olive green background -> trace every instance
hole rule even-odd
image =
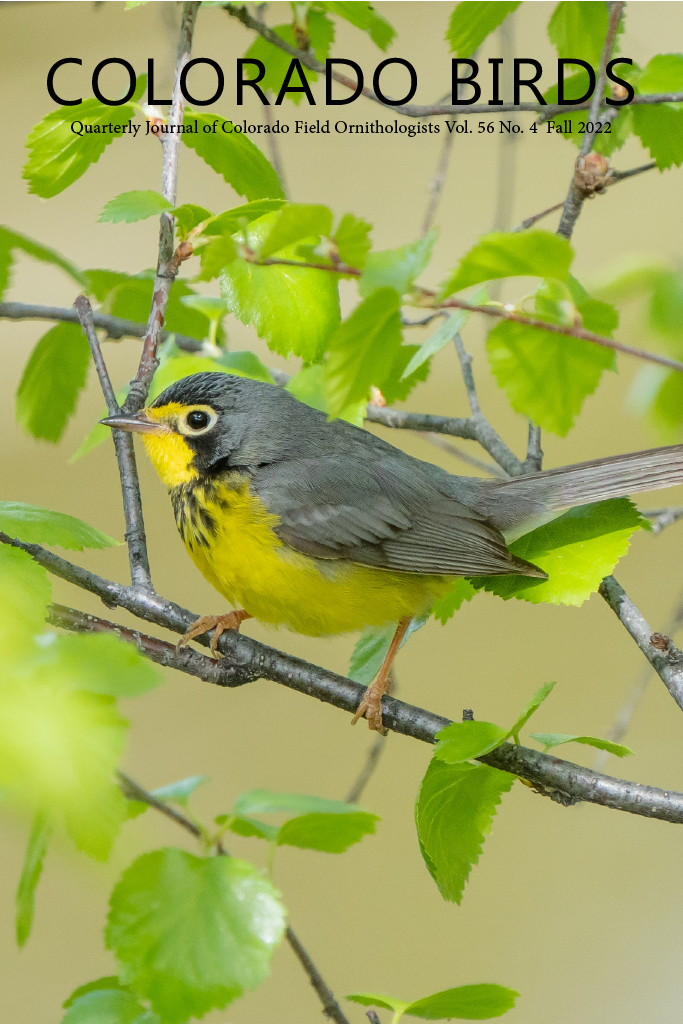
[[[683,889],[681,873],[683,830],[590,805],[565,809],[517,785],[506,798],[460,907],[444,903],[419,857],[412,805],[431,750],[416,741],[392,735],[362,803],[383,817],[376,834],[341,857],[282,848],[275,871],[293,925],[337,994],[369,989],[409,999],[460,984],[494,980],[523,994],[509,1020],[533,1024],[672,1022],[680,1020]],[[136,271],[155,264],[157,223],[115,226],[96,223],[103,203],[124,190],[159,187],[161,148],[153,137],[117,140],[77,184],[47,203],[28,193],[20,173],[29,128],[53,107],[44,87],[48,67],[63,56],[82,57],[84,66],[59,72],[64,94],[88,96],[90,71],[101,58],[123,56],[143,72],[148,55],[157,58],[160,95],[168,95],[179,5],[154,2],[124,14],[123,2],[6,4],[0,11],[3,188],[1,221],[65,253],[80,266]],[[397,661],[401,697],[455,719],[469,706],[478,718],[508,723],[540,683],[556,678],[556,690],[534,719],[535,730],[604,734],[642,667],[642,657],[598,595],[580,609],[537,606],[481,594],[445,627],[432,623],[411,639]],[[125,767],[148,788],[201,772],[212,776],[194,804],[206,820],[228,809],[239,792],[256,786],[343,797],[360,768],[371,740],[364,725],[349,729],[349,715],[266,681],[227,691],[170,671],[162,688],[124,706],[133,728]],[[170,843],[192,848],[178,828],[150,812],[125,827],[109,864],[99,866],[57,839],[50,849],[37,897],[34,932],[24,952],[14,948],[13,900],[27,833],[26,822],[4,815],[0,840],[0,1019],[13,1024],[51,1024],[60,1020],[59,1004],[74,987],[115,968],[100,938],[112,881],[139,853]],[[293,128],[280,144],[291,199],[328,203],[338,215],[351,210],[373,222],[375,247],[394,247],[418,236],[443,136],[295,136]],[[13,395],[32,345],[47,328],[39,324],[2,322],[0,460],[2,496],[72,513],[120,538],[124,530],[115,460],[109,442],[72,466],[66,462],[103,408],[94,376],[59,447],[28,438],[14,423]],[[679,259],[682,208],[679,170],[641,175],[586,204],[574,235],[577,275],[589,285],[616,258],[641,251]],[[434,286],[480,234],[491,229],[496,201],[499,135],[457,137],[437,222],[442,232],[425,282]],[[657,440],[628,410],[626,398],[637,364],[620,357],[618,375],[608,373],[567,440],[544,436],[547,467],[649,446]],[[658,679],[653,681],[626,737],[638,755],[605,770],[655,785],[683,790],[683,719]],[[159,592],[200,613],[223,611],[224,604],[188,560],[175,530],[168,498],[143,457],[141,475],[154,579]],[[419,74],[418,102],[432,102],[449,90],[449,54],[443,36],[452,3],[386,3],[377,5],[400,33],[388,55],[411,59]],[[660,536],[638,535],[616,574],[654,628],[664,628],[680,589],[681,525]],[[272,975],[257,992],[206,1019],[223,1024],[306,1024],[320,1020],[320,1006],[286,944],[274,955]],[[513,223],[563,199],[576,151],[559,137],[528,133],[531,116],[520,114]],[[250,42],[248,32],[218,9],[201,11],[193,54],[216,58],[226,70],[226,95],[215,111],[261,124],[260,106],[233,107],[233,66]],[[680,46],[683,4],[630,2],[620,51],[640,62]],[[512,412],[488,375],[480,324],[466,329],[484,410],[518,453],[524,449],[526,423]],[[466,416],[466,403],[453,352],[438,355],[429,381],[410,396],[410,409]],[[182,147],[178,198],[220,211],[241,201],[195,154]],[[58,270],[21,258],[10,298],[68,306],[77,292]],[[516,54],[544,62],[544,88],[552,83],[554,55],[544,34],[552,3],[524,3],[516,15]],[[246,624],[245,633],[344,673],[354,638],[315,641]],[[390,114],[363,99],[337,110],[285,104],[274,115],[293,126],[295,119],[391,120]],[[383,55],[358,31],[342,22],[332,54],[358,60],[369,77]],[[76,560],[111,578],[128,581],[125,548],[76,556]],[[132,377],[140,343],[128,341],[104,346],[115,384]],[[390,441],[456,472],[470,471],[417,436],[385,432]],[[281,365],[247,328],[228,320],[231,347],[251,346],[273,365]],[[89,596],[55,580],[55,599],[104,615],[110,614]],[[619,338],[648,345],[636,305],[623,314]],[[262,864],[264,851],[256,841],[233,837],[230,852]],[[613,162],[624,170],[649,158],[632,140]],[[495,35],[481,51],[485,100],[489,94],[487,57],[500,51]],[[682,501],[677,491],[644,497],[643,507]],[[591,765],[591,750],[568,747],[565,755]],[[270,25],[288,19],[284,3],[268,11]],[[387,73],[385,88],[400,94],[402,80]],[[350,1021],[364,1022],[363,1009],[348,1004]],[[354,290],[343,284],[343,303],[350,309]]]

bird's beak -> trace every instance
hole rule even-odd
[[[143,411],[133,416],[123,415],[117,415],[105,418],[99,421],[103,425],[129,432],[145,433],[149,434],[162,435],[170,433],[170,428],[165,424],[161,422],[156,422],[148,418]]]

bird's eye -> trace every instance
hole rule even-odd
[[[199,407],[190,410],[178,423],[178,428],[181,433],[188,435],[197,435],[205,433],[214,426],[217,420],[217,416],[214,411],[209,408]]]

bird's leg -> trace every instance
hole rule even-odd
[[[411,617],[407,616],[400,620],[386,656],[379,673],[374,681],[367,689],[365,695],[354,716],[351,724],[355,724],[364,714],[368,722],[370,730],[386,735],[388,731],[382,724],[382,697],[391,687],[391,681],[389,676],[392,664],[411,621]]]
[[[242,621],[251,618],[251,614],[243,610],[238,610],[222,615],[204,616],[197,619],[176,645],[176,651],[196,637],[214,628],[214,633],[211,640],[210,648],[213,653],[217,653],[217,646],[220,635],[227,629],[232,629],[239,632]]]

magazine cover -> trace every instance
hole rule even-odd
[[[0,571],[1,1020],[18,1024],[293,1024],[505,1019],[522,1024],[676,1024],[681,1018],[680,855],[683,832],[683,577],[683,201],[683,4],[675,2],[114,2],[2,3],[2,77]]]

